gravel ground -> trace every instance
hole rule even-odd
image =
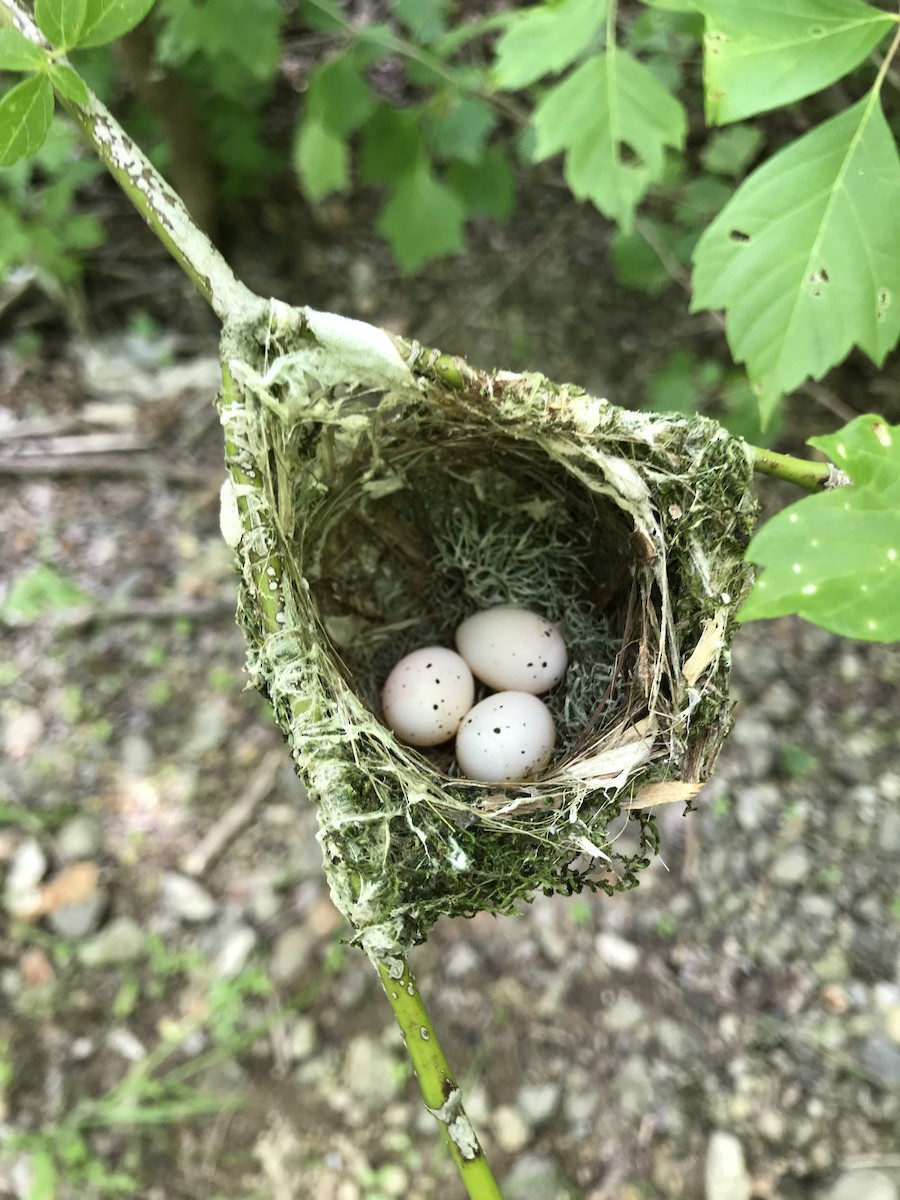
[[[119,338],[86,357],[70,346],[55,354],[2,356],[0,418],[7,445],[50,433],[55,453],[74,454],[68,436],[126,439],[90,444],[104,464],[4,479],[2,491],[4,653],[0,677],[0,1197],[324,1200],[452,1200],[462,1192],[418,1095],[378,982],[363,956],[341,944],[344,931],[322,878],[313,817],[260,697],[242,690],[243,645],[233,622],[232,567],[217,530],[218,432],[207,402],[216,366],[173,336],[153,345]],[[538,898],[517,918],[444,922],[413,958],[420,984],[509,1200],[897,1200],[900,1189],[900,765],[897,710],[900,651],[841,641],[798,621],[749,626],[735,644],[736,731],[694,815],[662,811],[662,853],[636,891],[620,897]],[[646,358],[635,354],[622,325],[586,380],[600,387],[621,362],[633,363],[622,390],[633,395],[674,323],[658,308]],[[364,259],[344,288],[314,298],[340,310],[374,313]],[[530,317],[537,361],[565,375],[585,347],[541,353],[553,332]],[[396,325],[417,331],[414,287],[398,305]],[[432,343],[442,327],[437,302],[419,314]],[[472,319],[458,316],[444,344],[458,350]],[[568,259],[551,254],[546,290],[551,295]],[[503,342],[527,322],[505,308]],[[23,579],[36,612],[36,621],[23,617]]]

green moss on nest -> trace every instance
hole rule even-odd
[[[226,330],[222,355],[240,389],[223,404],[231,475],[243,506],[241,622],[248,638],[250,674],[270,698],[318,812],[325,866],[336,902],[369,952],[384,957],[423,939],[438,917],[512,911],[535,891],[619,890],[633,886],[657,845],[653,817],[628,805],[648,779],[700,780],[707,776],[730,723],[727,690],[731,620],[750,580],[741,553],[752,522],[751,465],[742,445],[708,420],[630,413],[542,377],[487,373],[399,342],[405,363],[382,334],[355,323],[279,307],[266,329]],[[398,743],[377,717],[380,688],[393,661],[417,645],[452,642],[453,629],[469,611],[494,602],[534,607],[563,626],[573,656],[568,679],[552,699],[562,732],[560,751],[542,778],[503,788],[456,778],[450,749],[421,754]],[[637,848],[621,850],[617,836],[629,821],[636,822]]]

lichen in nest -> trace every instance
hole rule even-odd
[[[658,844],[651,804],[672,798],[687,802],[708,775],[730,725],[728,682],[733,616],[751,580],[742,555],[753,520],[750,461],[742,444],[710,420],[632,413],[540,376],[482,372],[356,322],[273,303],[266,326],[227,329],[223,339],[224,392],[221,405],[233,497],[240,522],[235,542],[243,573],[239,617],[248,638],[250,677],[270,698],[318,815],[325,867],[335,901],[370,954],[384,958],[424,939],[438,917],[511,912],[536,890],[569,893],[586,887],[613,892],[632,887]],[[465,616],[491,604],[522,604],[558,623],[568,643],[571,667],[549,701],[561,735],[555,758],[539,778],[503,787],[460,779],[449,746],[421,752],[400,744],[378,718],[381,685],[398,657],[426,643],[452,646],[454,629]],[[629,850],[620,834],[631,824],[637,836]]]

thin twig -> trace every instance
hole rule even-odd
[[[42,456],[8,455],[0,457],[0,476],[62,476],[83,474],[112,477],[152,478],[203,488],[218,486],[224,477],[222,469],[176,463],[156,454],[135,453],[126,457],[109,454]]]
[[[235,836],[251,819],[256,809],[275,787],[278,776],[286,760],[284,751],[280,748],[266,756],[257,769],[246,791],[210,828],[195,848],[182,859],[182,869],[191,876],[201,876]]]
[[[63,632],[72,632],[81,630],[95,624],[139,620],[148,620],[166,622],[183,619],[206,619],[227,615],[233,617],[236,603],[234,593],[229,592],[220,596],[204,599],[191,600],[182,598],[172,601],[161,599],[133,600],[123,604],[78,607],[63,612],[53,617],[52,622],[53,626]]]

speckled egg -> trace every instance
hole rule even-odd
[[[551,689],[562,679],[568,664],[566,645],[558,629],[542,616],[522,608],[502,606],[485,610],[470,617],[459,626],[456,635],[456,647],[476,677],[492,688],[539,695]]]
[[[388,676],[382,692],[382,705],[385,722],[401,741],[414,746],[433,746],[448,741],[456,733],[462,719],[472,706],[474,699],[474,679],[462,656],[444,647],[426,647],[408,654],[397,663]]]
[[[473,707],[461,724],[456,739],[456,757],[461,774],[470,779],[484,782],[503,783],[531,777],[548,764],[556,739],[556,731],[553,719],[546,705],[534,695],[519,691],[502,691],[490,696]]]

